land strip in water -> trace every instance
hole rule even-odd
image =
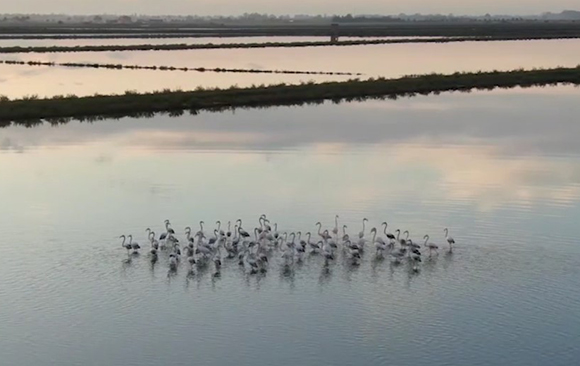
[[[446,43],[469,42],[514,41],[573,39],[580,38],[580,35],[571,35],[567,36],[540,36],[518,37],[511,36],[493,37],[464,37],[450,38],[444,37],[430,38],[370,39],[338,41],[312,41],[290,42],[269,42],[247,43],[231,43],[175,44],[149,44],[127,45],[89,45],[67,46],[31,46],[27,47],[15,46],[0,47],[0,53],[59,53],[82,52],[105,52],[128,51],[163,51],[186,50],[217,49],[242,49],[275,48],[320,47],[356,46],[371,45],[402,44],[420,44],[433,43],[442,44]]]
[[[137,65],[115,64],[93,63],[69,62],[59,63],[55,62],[33,61],[7,60],[0,60],[0,64],[15,65],[40,66],[59,67],[88,68],[100,69],[129,70],[175,71],[181,71],[185,72],[189,71],[204,72],[231,73],[254,73],[277,74],[321,75],[344,76],[359,76],[363,73],[340,72],[324,71],[309,71],[287,70],[246,69],[230,68],[187,67],[164,66],[152,65],[154,66]]]
[[[572,68],[561,68],[463,73],[446,74],[412,75],[394,79],[385,78],[318,83],[310,82],[297,85],[289,85],[283,84],[243,88],[233,87],[226,89],[207,89],[199,88],[193,91],[175,91],[167,90],[149,93],[126,92],[122,95],[97,95],[85,97],[78,97],[73,95],[39,99],[33,96],[17,100],[11,100],[5,97],[0,98],[0,119],[6,125],[13,121],[37,121],[43,119],[75,118],[107,116],[117,117],[146,115],[160,112],[181,113],[185,110],[195,113],[201,110],[218,110],[230,108],[261,107],[318,103],[328,100],[339,102],[343,100],[362,100],[366,98],[393,98],[453,91],[468,91],[474,89],[486,89],[540,86],[564,83],[580,85],[580,66]]]

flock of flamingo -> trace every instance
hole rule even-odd
[[[335,227],[330,230],[322,230],[322,223],[316,222],[317,232],[313,235],[307,231],[303,237],[301,232],[284,233],[278,232],[278,224],[270,225],[270,220],[263,214],[258,219],[259,227],[255,227],[251,234],[243,228],[241,219],[236,220],[233,231],[229,221],[226,230],[222,229],[221,221],[216,222],[217,227],[210,236],[204,229],[204,222],[200,221],[200,230],[193,234],[190,227],[185,228],[185,243],[181,245],[169,220],[164,220],[165,231],[157,238],[156,233],[149,228],[145,229],[150,248],[149,253],[152,262],[156,263],[161,252],[168,253],[170,271],[176,271],[181,262],[185,259],[191,273],[197,268],[213,265],[215,269],[214,275],[219,275],[222,264],[222,250],[228,259],[237,259],[239,266],[244,268],[249,274],[267,273],[269,260],[277,255],[284,266],[289,267],[301,262],[306,255],[321,255],[324,259],[324,266],[327,266],[341,254],[353,265],[358,265],[365,251],[372,251],[377,259],[389,258],[394,264],[408,263],[412,271],[419,271],[419,265],[422,261],[422,249],[427,250],[430,259],[434,253],[438,256],[439,246],[431,242],[428,234],[424,236],[422,246],[409,238],[409,231],[396,230],[394,234],[387,231],[388,223],[382,222],[384,238],[375,227],[370,230],[370,237],[366,237],[366,226],[368,219],[362,219],[362,230],[353,238],[347,232],[347,225],[342,225],[342,234],[339,229],[338,215],[335,216]],[[134,241],[132,235],[121,235],[122,247],[126,249],[128,255],[138,255],[142,247]],[[444,231],[448,253],[452,252],[455,242],[446,227]]]

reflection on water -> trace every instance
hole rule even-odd
[[[177,364],[194,358],[199,364],[448,365],[568,365],[578,358],[576,347],[580,298],[576,292],[580,250],[576,244],[580,191],[577,137],[578,90],[569,86],[461,94],[457,93],[408,99],[232,112],[81,123],[31,128],[9,127],[0,130],[0,185],[3,266],[0,305],[0,320],[11,336],[0,338],[0,352],[7,365],[59,364],[72,365],[94,360],[100,364]],[[145,253],[128,261],[117,237],[131,232],[143,243],[147,225],[162,231],[163,219],[170,218],[181,239],[184,226],[243,218],[245,228],[253,227],[262,212],[281,225],[280,231],[315,230],[314,222],[321,220],[331,229],[335,213],[353,235],[361,229],[360,218],[369,217],[371,227],[387,219],[390,229],[407,228],[415,239],[428,232],[434,242],[443,243],[443,227],[449,226],[458,244],[452,257],[443,254],[422,264],[419,275],[366,255],[358,268],[339,261],[324,269],[320,258],[308,258],[301,267],[289,272],[275,260],[266,275],[244,276],[236,262],[225,261],[220,278],[212,276],[212,268],[188,277],[184,266],[169,276],[165,256],[152,266]]]
[[[361,46],[290,48],[192,50],[180,51],[144,51],[63,53],[55,54],[25,54],[5,55],[4,59],[64,62],[97,63],[119,63],[135,65],[160,65],[180,67],[239,68],[276,70],[323,71],[363,73],[363,78],[380,76],[389,77],[436,72],[443,73],[453,73],[458,71],[499,70],[510,70],[520,68],[576,66],[580,57],[580,40],[545,40],[502,42],[467,42],[443,44],[404,44]],[[75,70],[46,67],[0,65],[0,79],[1,93],[13,97],[34,94],[43,96],[72,93],[83,96],[97,93],[121,93],[127,90],[149,91],[170,88],[194,89],[198,86],[210,87],[249,86],[253,84],[296,83],[303,81],[333,81],[348,80],[348,76],[231,74],[136,71],[134,70],[93,70],[84,68]]]
[[[339,81],[348,80],[350,76],[341,76],[294,74],[223,73],[190,71],[186,72],[180,71],[122,70],[75,68],[43,66],[11,65],[0,64],[0,95],[4,95],[12,99],[33,95],[44,97],[72,94],[83,96],[98,94],[121,94],[128,90],[141,92],[171,89],[193,90],[200,86],[225,88],[235,85],[242,87],[247,87],[255,85],[268,85],[281,83],[296,84],[307,81],[319,82],[333,80]],[[117,59],[114,63],[127,63],[123,60]],[[248,63],[249,68],[254,67]]]
[[[23,47],[46,46],[74,46],[97,45],[128,45],[151,44],[201,44],[210,43],[214,44],[235,43],[295,42],[305,42],[328,41],[330,37],[313,37],[279,36],[273,37],[260,36],[256,37],[186,37],[182,38],[178,37],[164,38],[102,38],[92,39],[88,38],[82,39],[0,39],[0,47],[7,47],[18,46]],[[341,37],[340,39],[344,41],[351,40],[373,40],[396,39],[402,37]],[[433,38],[435,37],[403,37],[406,39],[414,39]]]

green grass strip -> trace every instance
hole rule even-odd
[[[564,83],[580,85],[580,66],[571,68],[563,68],[461,73],[447,74],[412,75],[394,79],[376,79],[318,83],[310,82],[297,85],[282,84],[267,86],[256,86],[244,88],[234,87],[227,89],[207,89],[199,88],[193,91],[173,91],[167,90],[149,93],[126,92],[122,95],[98,95],[85,97],[69,96],[61,96],[45,99],[39,99],[33,96],[17,100],[10,100],[5,97],[0,98],[0,121],[37,121],[43,119],[73,118],[105,116],[128,116],[149,115],[156,112],[170,112],[179,114],[186,110],[196,113],[201,110],[216,110],[243,107],[264,107],[284,105],[298,105],[306,103],[317,103],[327,100],[339,101],[346,100],[361,100],[367,98],[391,98],[452,91],[467,91],[473,89],[485,89],[540,86]]]

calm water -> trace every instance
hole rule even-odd
[[[173,38],[136,38],[88,39],[0,39],[0,47],[19,46],[23,47],[40,46],[67,46],[90,45],[124,45],[147,44],[162,44],[185,43],[189,44],[206,43],[220,44],[227,43],[249,43],[272,42],[297,42],[320,41],[328,41],[330,37],[294,37],[290,36],[284,37],[261,37],[195,37]],[[341,40],[382,39],[396,39],[401,37],[341,37]],[[421,39],[434,37],[404,37],[404,38]]]
[[[3,59],[33,60],[63,62],[88,62],[199,67],[214,67],[277,70],[326,71],[363,73],[363,78],[382,76],[389,77],[436,72],[451,73],[458,71],[496,70],[509,70],[519,68],[576,66],[580,59],[580,40],[539,40],[535,41],[493,42],[472,42],[441,44],[408,44],[314,48],[207,50],[175,51],[139,51],[92,53],[32,54],[3,55]],[[253,84],[296,83],[303,81],[347,80],[348,76],[233,74],[167,72],[78,69],[13,65],[0,65],[0,94],[16,97],[34,94],[42,96],[73,93],[79,95],[90,95],[96,93],[121,93],[127,90],[148,91],[169,88],[193,89],[199,86],[211,87],[248,86]]]
[[[0,293],[0,351],[3,365],[185,365],[307,365],[572,365],[579,359],[580,315],[578,223],[580,216],[580,165],[578,88],[551,88],[454,94],[400,100],[199,114],[175,118],[129,119],[28,128],[14,126],[0,129],[0,202],[0,223],[2,259]],[[132,233],[143,243],[147,225],[161,231],[163,219],[170,218],[177,231],[202,219],[209,223],[243,218],[248,229],[264,212],[284,230],[314,230],[319,219],[330,229],[337,213],[353,235],[360,230],[360,218],[367,216],[374,226],[387,219],[392,229],[408,229],[415,240],[427,233],[440,245],[443,240],[442,228],[448,225],[458,243],[452,256],[444,254],[423,264],[419,274],[411,274],[406,267],[373,260],[372,253],[366,253],[361,266],[353,268],[339,260],[325,273],[320,258],[309,258],[290,274],[283,272],[275,255],[265,276],[246,276],[234,262],[225,261],[220,279],[203,272],[189,279],[184,267],[169,277],[165,256],[152,268],[145,253],[128,263],[116,236]]]

